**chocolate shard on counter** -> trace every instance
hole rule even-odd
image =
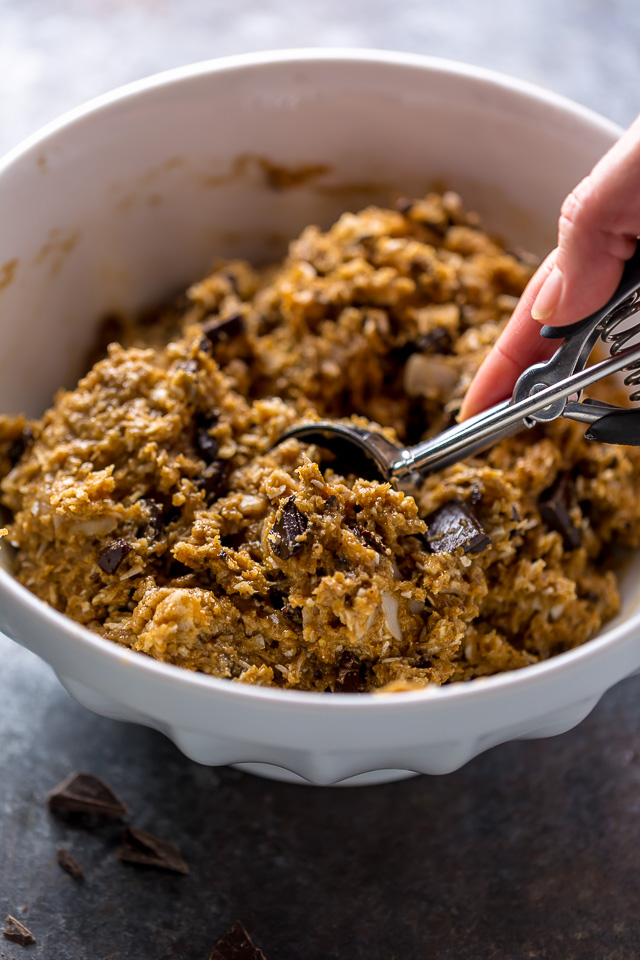
[[[132,549],[132,545],[123,539],[118,539],[113,541],[99,553],[97,560],[98,566],[106,573],[111,575],[115,573],[124,559]]]
[[[245,928],[240,922],[236,922],[224,936],[213,946],[209,960],[266,960],[262,951],[255,947]]]
[[[538,507],[542,519],[548,527],[561,535],[565,549],[570,550],[578,549],[582,541],[580,530],[574,524],[570,516],[571,496],[570,475],[562,472],[551,487],[544,491],[539,500]]]
[[[426,542],[432,553],[454,553],[458,547],[462,547],[464,553],[479,553],[492,545],[492,540],[486,532],[479,521],[463,501],[454,499],[445,503],[428,516],[424,518],[428,528],[425,537]]]
[[[47,800],[48,806],[52,811],[67,814],[79,813],[99,815],[109,819],[122,819],[129,815],[128,809],[107,784],[91,774],[79,772],[73,772],[48,794]]]
[[[295,503],[295,496],[290,496],[280,508],[278,518],[272,528],[269,538],[274,553],[282,560],[288,559],[301,551],[304,544],[304,535],[308,526],[308,519],[298,508]]]
[[[11,915],[8,915],[5,920],[5,924],[2,932],[5,938],[21,946],[29,946],[36,943],[36,938],[21,922]]]
[[[203,324],[202,329],[205,336],[213,346],[219,343],[224,343],[237,336],[243,333],[245,328],[243,315],[240,313],[236,313],[224,318],[218,318],[207,321]]]
[[[185,875],[189,873],[189,868],[182,856],[178,847],[148,832],[132,827],[127,827],[118,850],[118,858],[123,861],[145,866],[158,868]]]
[[[56,859],[61,868],[76,880],[81,881],[84,879],[84,872],[73,856],[64,848],[61,847],[56,850]]]

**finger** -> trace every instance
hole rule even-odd
[[[531,317],[531,306],[554,266],[557,251],[553,251],[534,274],[518,303],[513,314],[504,330],[477,373],[465,395],[459,416],[463,420],[504,399],[511,394],[516,381],[522,372],[532,364],[549,358],[557,348],[558,342],[546,340],[540,336],[541,325]]]
[[[592,172],[569,194],[562,205],[559,226],[556,268],[549,277],[532,310],[535,319],[559,326],[578,321],[603,306],[613,293],[620,279],[625,262],[635,251],[640,227],[640,117],[594,168]]]

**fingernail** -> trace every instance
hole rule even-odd
[[[531,309],[531,316],[537,321],[544,321],[548,319],[552,316],[558,305],[562,293],[563,283],[563,275],[556,265],[554,266],[538,293]]]

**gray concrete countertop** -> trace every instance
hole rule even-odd
[[[47,666],[0,635],[0,919],[12,912],[34,932],[38,944],[25,948],[0,938],[0,959],[59,960],[207,960],[212,944],[234,922],[241,919],[268,960],[631,960],[640,957],[640,678],[629,679],[611,691],[578,729],[555,739],[503,745],[444,778],[421,777],[385,786],[334,790],[286,785],[192,763],[159,733],[94,716],[69,698]],[[640,111],[640,5],[632,0],[385,0],[235,0],[0,0],[0,153],[69,107],[122,83],[165,68],[218,55],[278,47],[321,45],[383,47],[438,55],[496,68],[565,94],[625,125]],[[48,790],[73,769],[89,770],[105,779],[131,808],[133,823],[179,844],[192,869],[188,878],[144,870],[117,861],[118,826],[87,829],[52,816],[44,804]],[[86,881],[79,885],[57,866],[55,850],[64,845],[85,869]]]

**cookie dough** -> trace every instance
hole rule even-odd
[[[354,473],[318,448],[291,440],[274,447],[282,432],[301,419],[353,416],[411,444],[452,424],[472,376],[502,329],[535,266],[531,258],[491,239],[453,193],[345,214],[326,233],[311,225],[291,245],[286,260],[262,270],[241,261],[222,262],[171,305],[135,322],[111,317],[103,331],[109,346],[73,391],[61,391],[41,421],[27,423],[21,416],[0,416],[0,488],[15,576],[41,599],[109,640],[172,664],[241,682],[316,691],[396,691],[466,680],[529,665],[586,642],[619,608],[619,594],[611,562],[613,546],[637,547],[640,542],[639,456],[637,450],[585,442],[582,427],[562,420],[501,443],[485,454],[426,478],[413,496]]]

